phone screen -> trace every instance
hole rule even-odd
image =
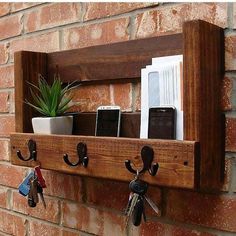
[[[118,109],[105,109],[103,110],[99,110],[97,111],[96,130],[96,136],[106,136],[115,137],[119,136],[119,130],[120,110]]]
[[[160,108],[150,108],[149,111],[149,121],[148,134],[148,138],[167,139],[175,139],[175,109],[173,108],[162,108],[158,107]]]

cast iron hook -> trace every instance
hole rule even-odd
[[[155,176],[159,167],[158,163],[152,163],[154,156],[154,152],[152,148],[148,146],[144,146],[141,151],[141,155],[143,163],[143,168],[139,171],[138,172],[139,174],[143,173],[148,170],[150,175]],[[137,170],[134,170],[132,166],[131,167],[131,162],[130,160],[126,160],[125,163],[126,168],[132,173],[137,174]]]
[[[64,154],[63,157],[64,160],[66,164],[68,164],[70,166],[76,166],[82,163],[83,166],[86,167],[87,167],[88,163],[87,151],[87,147],[85,143],[80,142],[79,144],[78,142],[77,149],[77,154],[79,158],[77,162],[75,163],[70,162],[69,159],[68,154]]]
[[[18,151],[16,152],[19,159],[23,160],[24,161],[28,161],[32,159],[32,160],[36,161],[37,158],[36,143],[34,140],[30,139],[28,142],[28,147],[30,154],[31,155],[27,158],[24,158],[22,155],[20,150],[16,150]]]

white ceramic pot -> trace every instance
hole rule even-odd
[[[68,135],[72,134],[73,124],[73,116],[60,116],[58,117],[38,117],[32,118],[32,122],[34,133],[45,134],[63,134]]]

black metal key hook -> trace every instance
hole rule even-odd
[[[87,167],[88,163],[87,151],[87,147],[85,143],[80,142],[79,144],[78,142],[77,149],[77,154],[79,158],[79,160],[75,163],[70,162],[68,156],[68,154],[64,154],[63,157],[64,160],[66,164],[68,164],[70,166],[76,166],[80,164],[81,164],[85,167]]]
[[[36,144],[37,143],[33,140],[31,138],[28,142],[28,147],[30,154],[31,155],[27,158],[24,158],[22,155],[20,150],[17,150],[16,155],[17,153],[18,158],[24,161],[28,161],[32,159],[32,160],[36,161],[37,157]]]
[[[156,163],[152,164],[152,163],[154,156],[154,152],[152,148],[148,146],[144,146],[141,151],[141,156],[143,163],[143,168],[139,171],[138,172],[139,174],[143,173],[148,170],[150,175],[155,176],[159,167],[158,163]],[[132,173],[137,174],[137,170],[134,170],[131,165],[131,161],[130,160],[126,160],[125,163],[126,168]]]

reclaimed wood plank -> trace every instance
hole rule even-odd
[[[130,139],[126,138],[95,137],[85,136],[43,135],[15,133],[11,135],[11,162],[16,165],[31,166],[35,165],[34,161],[23,162],[16,156],[16,151],[20,150],[23,156],[28,156],[27,144],[29,139],[33,139],[36,143],[37,147],[37,160],[41,163],[41,167],[45,169],[54,170],[72,174],[76,174],[94,177],[112,179],[124,181],[130,181],[134,176],[125,167],[124,163],[127,158],[133,162],[136,169],[142,167],[140,152],[144,145],[150,145],[154,150],[154,162],[158,162],[160,167],[157,175],[153,177],[147,173],[142,177],[151,184],[163,186],[187,188],[193,189],[195,186],[195,163],[197,143],[193,141],[159,140]],[[87,146],[87,155],[89,158],[88,168],[84,168],[83,166],[71,167],[66,164],[63,159],[63,154],[66,152],[72,162],[77,160],[76,146],[80,142],[84,142]]]
[[[199,141],[201,145],[200,150],[201,154],[200,177],[200,187],[208,189],[217,188],[222,181],[224,166],[224,137],[222,113],[220,107],[220,92],[221,84],[224,74],[224,32],[222,28],[200,20],[187,22],[183,25],[184,50],[184,135],[184,139]]]
[[[132,78],[140,78],[141,74],[141,68],[142,68],[151,63],[151,59],[154,57],[182,54],[183,52],[182,34],[175,34],[149,38],[132,40],[110,44],[102,45],[57,52],[49,53],[48,56],[48,66],[49,76],[52,76],[55,72],[57,64],[58,65],[60,74],[63,81],[67,82],[76,81],[89,82],[93,81],[99,83],[109,80],[110,82],[123,79],[125,81]]]
[[[121,118],[120,137],[139,138],[140,134],[140,112],[131,112],[129,113],[121,113]],[[76,121],[75,129],[73,133],[79,135],[83,135],[94,136],[95,134],[96,119],[96,115],[95,111],[90,113],[79,113],[77,118]]]
[[[38,75],[39,73],[46,77],[47,73],[47,54],[45,53],[31,52],[25,51],[21,51],[14,54],[14,68],[15,90],[15,114],[16,132],[32,132],[31,118],[36,114],[33,109],[24,102],[26,99],[29,100],[30,96],[29,84],[27,83],[30,82],[36,84],[38,83]]]

